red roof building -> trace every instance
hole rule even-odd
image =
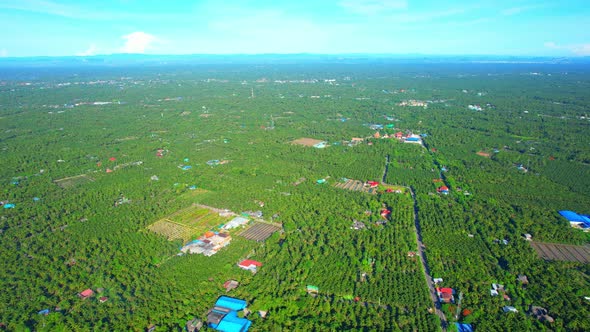
[[[395,138],[399,139],[403,138],[403,134],[402,132],[398,132],[394,134]]]
[[[450,189],[446,186],[442,186],[438,188],[437,191],[440,192],[448,192],[449,190]]]
[[[78,294],[78,296],[84,299],[91,297],[93,294],[94,296],[94,291],[91,289],[86,289]]]
[[[374,188],[378,186],[379,184],[378,182],[372,181],[367,181],[367,184],[372,188]]]
[[[451,288],[436,288],[440,303],[441,302],[448,303],[452,303],[454,300],[454,290]]]
[[[239,263],[238,266],[243,269],[254,271],[256,271],[257,268],[262,266],[262,263],[259,262],[254,260],[247,259]]]
[[[103,303],[109,300],[108,299],[107,297],[101,297],[99,300],[100,303]]]
[[[114,162],[115,160],[116,162],[116,158],[114,157],[110,157],[109,160],[110,161]]]

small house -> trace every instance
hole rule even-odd
[[[226,290],[226,292],[228,292],[238,287],[240,283],[234,280],[227,280],[223,285],[223,286]]]
[[[83,291],[79,293],[78,292],[78,296],[83,299],[86,299],[94,295],[94,291],[91,289],[87,289]]]
[[[186,330],[189,332],[198,332],[203,326],[203,322],[199,319],[195,317],[191,320],[187,321],[186,326]]]
[[[37,313],[40,315],[42,315],[47,316],[50,312],[50,310],[48,309],[44,309],[42,310],[41,310]]]
[[[454,297],[455,291],[451,288],[439,288],[437,287],[436,289],[438,297],[439,297],[439,301],[443,303],[454,303]]]
[[[503,312],[508,313],[508,312],[512,312],[517,313],[518,311],[515,307],[511,306],[505,306],[501,309],[503,309]]]
[[[449,188],[446,186],[442,186],[438,188],[437,187],[437,191],[438,193],[447,194],[449,193]]]
[[[317,286],[311,285],[307,285],[306,290],[308,294],[318,294],[319,292],[319,288]]]
[[[532,235],[528,233],[527,233],[523,235],[525,240],[530,241],[532,241]]]
[[[367,181],[367,183],[366,184],[370,186],[372,188],[378,187],[379,183],[375,181]]]
[[[100,297],[99,300],[100,303],[103,303],[108,301],[108,297]]]
[[[248,270],[255,273],[257,270],[257,268],[262,266],[262,263],[259,262],[254,260],[247,259],[245,260],[244,260],[238,264],[239,267],[245,270]]]
[[[527,285],[529,283],[528,279],[526,275],[518,275],[518,276],[517,280],[521,282],[522,285]]]

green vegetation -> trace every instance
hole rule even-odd
[[[522,234],[530,233],[534,241],[588,245],[589,235],[573,228],[556,211],[569,210],[590,214],[590,159],[588,118],[590,74],[588,68],[572,65],[364,65],[309,64],[253,66],[237,65],[131,68],[121,72],[106,68],[82,69],[23,70],[18,76],[0,76],[0,200],[16,207],[0,209],[0,288],[0,321],[7,330],[63,331],[82,330],[142,331],[152,323],[163,331],[179,331],[194,315],[203,319],[216,298],[225,293],[222,284],[232,278],[241,284],[229,294],[249,301],[253,331],[292,330],[436,331],[441,329],[419,255],[415,219],[416,212],[430,276],[444,279],[441,285],[462,294],[462,302],[439,307],[449,323],[459,321],[473,324],[476,331],[589,331],[590,266],[586,264],[540,260]],[[283,228],[261,244],[233,234],[232,243],[213,256],[177,255],[180,245],[228,220],[194,203],[237,212],[262,210],[265,220],[282,223]],[[338,188],[341,178],[380,182],[376,194]],[[374,138],[373,124],[381,124],[380,136],[404,133],[424,134],[423,145],[404,143],[394,138]],[[301,136],[329,142],[323,150],[289,143]],[[256,275],[238,268],[237,262],[249,257],[263,263]],[[542,322],[528,314],[530,305],[546,308],[555,322]],[[503,284],[510,299],[490,295],[491,283]],[[103,291],[88,299],[80,299],[76,294],[87,288]],[[401,101],[427,101],[428,107],[400,106]],[[317,297],[306,293],[307,284],[319,287]],[[503,313],[502,306],[514,306],[519,313]],[[523,286],[516,278],[525,274],[530,282]],[[448,195],[436,191],[443,185],[449,188]],[[481,105],[482,111],[472,111],[467,105]],[[364,229],[353,229],[354,222],[363,223]],[[352,137],[365,138],[361,143],[351,143]],[[263,320],[257,310],[269,311]],[[383,219],[381,209],[392,212]],[[49,315],[37,314],[47,307]],[[100,304],[100,295],[110,299]],[[483,150],[489,157],[475,154]]]

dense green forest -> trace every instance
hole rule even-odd
[[[542,260],[523,235],[530,234],[534,242],[589,246],[590,234],[573,228],[556,211],[569,210],[590,215],[590,94],[590,69],[585,65],[511,64],[305,64],[155,66],[120,68],[25,68],[0,72],[0,200],[4,206],[0,210],[0,329],[15,331],[142,331],[154,324],[157,331],[181,331],[189,318],[203,319],[217,298],[226,293],[222,283],[233,278],[241,285],[227,294],[249,301],[253,331],[359,330],[364,331],[434,331],[455,329],[454,321],[472,324],[475,331],[590,331],[590,264],[577,262]],[[181,241],[171,241],[147,229],[150,224],[196,203],[237,212],[261,210],[266,220],[282,224],[282,229],[263,242],[248,241],[232,230],[232,243],[212,256],[178,255]],[[456,290],[455,303],[433,303],[426,278],[443,278],[439,286]],[[347,190],[335,186],[347,179],[380,182],[374,193]],[[238,268],[237,263],[247,257],[263,263],[256,275]],[[290,143],[303,136],[327,142],[326,149]],[[553,321],[542,321],[530,314],[531,305],[546,308]],[[421,144],[412,144],[393,137],[396,133],[420,135]],[[489,295],[493,282],[504,285],[506,297]],[[84,300],[76,295],[89,287],[98,293]],[[318,294],[307,294],[306,285],[317,286]],[[512,306],[519,311],[504,313],[504,306]],[[416,253],[423,250],[427,267]],[[353,229],[354,222],[363,223],[364,229]],[[383,209],[390,209],[390,215],[379,216]],[[389,184],[404,190],[385,190]],[[528,285],[517,280],[526,274]]]

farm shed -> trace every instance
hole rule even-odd
[[[223,228],[225,229],[229,229],[236,228],[240,226],[244,225],[248,223],[249,219],[241,216],[237,216],[226,224],[225,224]]]
[[[590,217],[586,215],[582,215],[575,212],[566,210],[563,210],[558,213],[569,221],[571,226],[574,227],[580,228],[586,230],[590,230]]]
[[[219,331],[230,332],[247,332],[252,322],[247,319],[238,317],[237,312],[245,309],[248,303],[244,300],[238,299],[225,296],[221,296],[216,302],[214,307],[209,312],[207,316],[207,322],[209,326]]]
[[[455,324],[458,332],[472,332],[474,331],[472,326],[471,324],[461,323],[456,322]]]

